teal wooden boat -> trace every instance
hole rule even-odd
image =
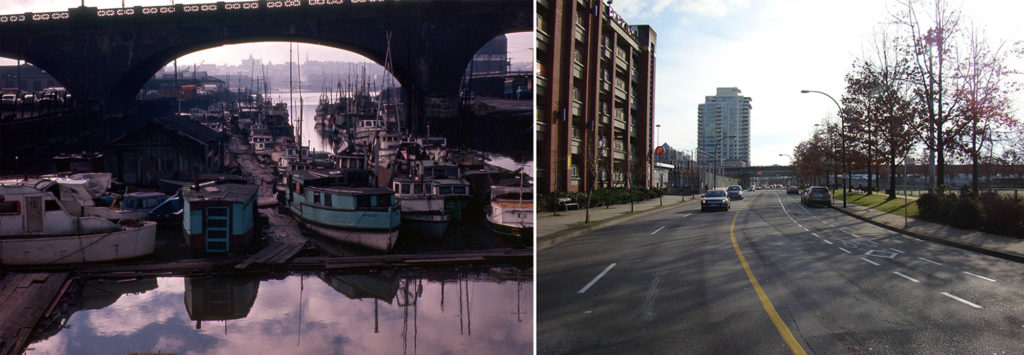
[[[400,209],[392,190],[373,186],[370,171],[364,169],[298,170],[289,174],[287,182],[287,202],[293,217],[306,228],[320,235],[343,242],[385,252],[393,251],[401,221]]]

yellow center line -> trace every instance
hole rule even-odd
[[[781,318],[751,270],[737,242],[734,232],[736,221],[740,212],[753,203],[759,195],[746,204],[735,213],[730,227],[730,235],[733,246],[750,282],[754,288],[766,312],[782,338],[794,354],[806,355],[806,353],[802,346],[795,338],[786,324]]]

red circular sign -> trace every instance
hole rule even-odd
[[[655,152],[656,155],[661,156],[665,153],[665,149],[661,146],[657,146],[659,147],[656,147]]]

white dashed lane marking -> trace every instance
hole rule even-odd
[[[990,278],[975,274],[965,271],[963,271],[963,273],[969,275],[986,280],[992,282],[996,282],[996,280]]]
[[[609,271],[614,267],[616,266],[616,263],[612,263],[607,267],[599,274],[581,289],[576,293],[580,294],[584,293]]]
[[[893,273],[906,279],[915,283],[919,283],[920,281],[899,272],[895,272],[895,270]]]
[[[951,294],[946,292],[942,292],[941,294],[952,299],[965,304],[974,308],[979,309],[984,308],[981,306],[973,303],[964,299]]]

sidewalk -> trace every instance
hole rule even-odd
[[[694,201],[693,197],[698,195],[685,195],[686,201],[681,203],[682,195],[666,195],[662,197],[663,207],[659,202],[658,198],[651,199],[635,203],[633,207],[634,212],[630,214],[630,204],[615,205],[608,207],[591,207],[590,212],[590,225],[584,225],[586,210],[583,206],[579,209],[557,212],[557,217],[551,212],[544,212],[538,211],[536,220],[537,248],[546,248],[593,230],[617,224],[630,219],[668,208],[690,203]]]
[[[833,204],[833,208],[839,211],[885,228],[921,239],[932,241],[1001,258],[1024,263],[1024,239],[1005,236],[971,230],[958,229],[950,226],[911,218],[907,219],[906,229],[904,229],[904,217],[849,203],[846,209],[841,207],[841,200]]]

